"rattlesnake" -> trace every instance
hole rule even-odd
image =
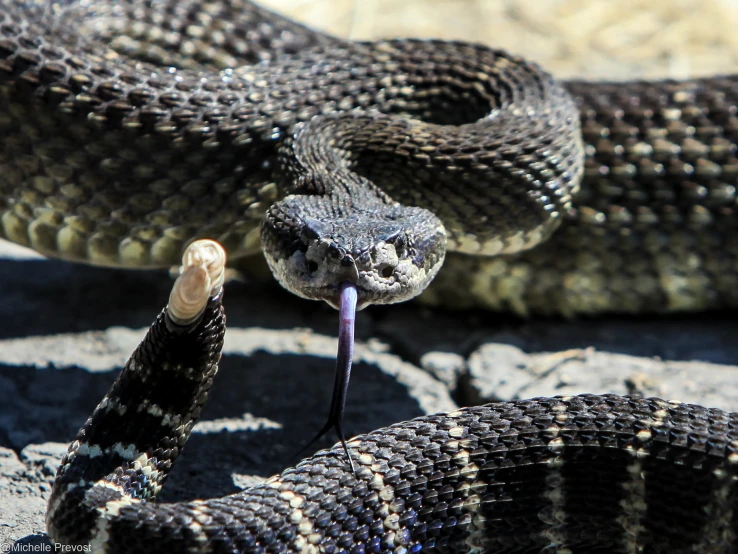
[[[736,189],[737,77],[617,84],[557,81],[536,65],[497,49],[458,42],[403,40],[354,43],[318,34],[243,1],[63,2],[0,0],[0,230],[5,237],[49,255],[103,265],[146,267],[173,265],[193,238],[215,237],[237,258],[262,249],[277,279],[294,293],[339,305],[347,302],[339,291],[354,291],[358,306],[404,300],[419,294],[440,273],[425,300],[460,307],[479,303],[524,314],[688,310],[733,306],[738,299]],[[695,543],[695,551],[736,551],[736,416],[715,410],[613,396],[537,400],[472,409],[402,424],[345,446],[361,452],[355,474],[334,454],[325,454],[239,498],[157,508],[139,501],[155,494],[197,415],[214,372],[223,326],[218,290],[193,302],[206,310],[190,319],[164,313],[70,450],[57,478],[47,518],[52,537],[68,542],[87,541],[110,551],[124,548],[131,531],[142,541],[134,550],[243,551],[385,551],[516,549],[560,550],[599,544],[609,551],[677,551]],[[611,503],[589,502],[586,492],[600,482]],[[566,473],[580,464],[592,477],[570,483]],[[138,418],[152,424],[142,436]],[[146,391],[147,379],[163,384]]]

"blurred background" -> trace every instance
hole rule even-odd
[[[733,0],[355,0],[260,0],[261,4],[316,28],[344,37],[363,39],[407,36],[470,40],[504,48],[537,61],[558,76],[619,79],[646,77],[664,77],[679,78],[733,71],[738,64],[738,1]]]

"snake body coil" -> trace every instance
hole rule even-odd
[[[738,299],[737,134],[738,81],[733,77],[674,82],[611,84],[576,82],[559,84],[539,68],[507,53],[469,44],[410,40],[352,43],[315,33],[244,1],[62,2],[0,0],[0,234],[47,254],[99,264],[138,267],[176,264],[185,245],[197,236],[218,239],[234,258],[263,249],[278,280],[299,295],[331,301],[337,280],[350,279],[360,287],[360,303],[400,301],[420,293],[448,258],[426,301],[458,307],[478,305],[524,313],[691,310],[736,305]]]
[[[674,402],[611,395],[544,398],[461,409],[397,424],[348,441],[355,470],[353,474],[340,446],[324,451],[254,488],[224,498],[169,504],[152,502],[185,443],[203,407],[217,368],[226,326],[218,278],[201,285],[202,263],[215,259],[206,271],[218,276],[217,256],[193,256],[175,285],[169,307],[159,316],[109,391],[78,434],[61,463],[49,504],[46,524],[53,540],[70,544],[90,544],[95,552],[277,553],[560,552],[738,553],[738,414]],[[187,320],[172,320],[173,307],[181,297],[196,299],[205,311]]]

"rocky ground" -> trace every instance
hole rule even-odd
[[[738,323],[727,314],[630,320],[615,318],[580,321],[523,321],[486,313],[449,313],[410,304],[361,312],[357,330],[358,345],[346,416],[346,433],[356,434],[407,418],[471,403],[545,395],[587,392],[639,392],[738,411]],[[41,259],[5,242],[0,247],[0,545],[14,544],[17,551],[45,543],[43,515],[55,468],[69,441],[104,393],[166,299],[171,282],[167,273],[108,270]],[[337,314],[323,305],[295,299],[271,284],[233,283],[227,289],[226,304],[230,323],[221,370],[203,417],[164,491],[166,501],[229,494],[281,470],[322,425],[330,400]],[[730,1],[641,2],[630,0],[618,2],[623,15],[618,21],[611,2],[551,1],[555,21],[570,19],[551,27],[530,1],[434,0],[432,9],[406,8],[403,14],[389,16],[389,0],[336,3],[331,11],[323,1],[272,0],[273,4],[332,27],[335,32],[361,37],[379,34],[464,35],[464,20],[473,39],[540,50],[537,58],[552,63],[564,74],[623,76],[624,66],[633,74],[673,74],[727,70],[738,56],[734,35],[728,31],[737,11]],[[651,50],[651,62],[638,47],[642,41]],[[593,54],[595,62],[574,61]],[[567,30],[579,36],[564,39]],[[698,9],[703,17],[690,17]]]

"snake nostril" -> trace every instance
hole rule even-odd
[[[385,267],[381,269],[380,273],[383,278],[390,278],[394,273],[394,267],[392,266],[385,266]]]
[[[317,263],[313,261],[309,261],[307,264],[307,268],[309,273],[313,273],[318,270],[318,265]]]

